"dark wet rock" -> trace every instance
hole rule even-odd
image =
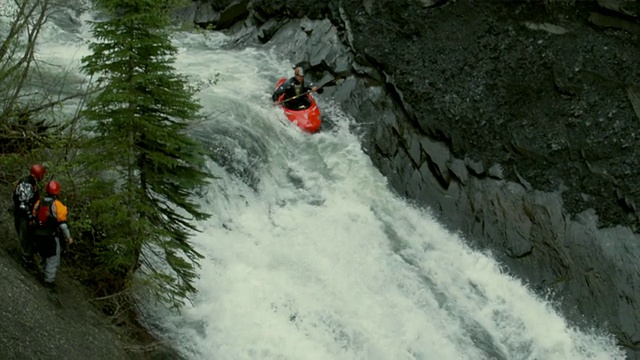
[[[640,122],[640,86],[628,85],[626,89],[627,96],[638,119]]]
[[[468,168],[473,174],[477,176],[481,176],[485,175],[485,170],[484,165],[481,161],[470,159],[472,158],[466,157],[465,162]]]
[[[526,21],[522,24],[533,30],[540,30],[545,31],[552,34],[558,35],[562,35],[567,33],[571,31],[561,26],[556,25],[549,23],[538,23]]]
[[[487,174],[491,177],[495,179],[504,179],[504,172],[502,166],[499,164],[495,164],[489,168]]]
[[[453,159],[449,164],[449,169],[451,173],[455,178],[458,181],[464,186],[467,182],[469,177],[469,173],[467,168],[463,160],[459,159]]]
[[[248,0],[241,0],[233,2],[226,7],[220,12],[220,16],[216,24],[215,29],[225,29],[229,27],[238,21],[242,20],[248,16],[249,12],[247,6],[249,2]]]
[[[192,24],[202,28],[217,30],[226,29],[237,22],[243,20],[248,16],[249,12],[248,7],[249,0],[219,0],[214,2],[203,0],[197,0],[175,10],[172,14],[173,21],[180,24]]]
[[[194,15],[194,23],[199,26],[204,27],[208,27],[215,24],[219,20],[220,16],[219,12],[215,11],[213,7],[210,3],[201,3],[196,9]]]
[[[171,14],[171,20],[176,23],[185,25],[186,26],[191,26],[197,24],[196,18],[196,14],[199,8],[199,3],[193,2],[174,10]]]
[[[636,35],[640,35],[640,24],[633,21],[626,20],[615,16],[609,16],[595,12],[592,12],[589,17],[589,22],[592,24],[605,29],[608,28],[618,29],[627,31],[632,34]]]
[[[598,5],[605,9],[611,10],[617,13],[637,18],[640,13],[640,6],[637,1],[631,0],[597,0]]]
[[[609,0],[577,2],[575,7],[564,6],[566,2],[508,2],[449,2],[396,0],[362,1],[255,0],[248,3],[251,21],[240,24],[243,45],[273,47],[296,63],[309,62],[315,80],[337,75],[326,68],[338,69],[344,80],[339,86],[326,88],[322,96],[333,99],[359,123],[355,130],[361,135],[363,148],[399,194],[430,208],[451,231],[460,231],[474,248],[491,251],[495,257],[542,295],[551,294],[558,308],[575,324],[603,328],[613,333],[632,359],[640,359],[640,271],[636,265],[640,254],[639,218],[640,186],[640,50],[637,28],[638,2]]]

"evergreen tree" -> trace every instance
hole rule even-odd
[[[204,219],[208,217],[192,199],[193,192],[207,183],[209,176],[205,164],[205,153],[198,143],[185,133],[189,124],[200,119],[200,106],[193,98],[194,92],[183,77],[177,75],[173,65],[177,51],[170,41],[169,18],[166,11],[171,5],[165,1],[151,0],[97,0],[96,6],[107,11],[109,19],[91,22],[94,42],[90,44],[92,54],[83,58],[83,68],[87,74],[95,77],[103,90],[89,102],[84,113],[94,135],[89,152],[88,164],[108,170],[109,186],[105,187],[105,179],[98,185],[102,192],[91,208],[104,236],[95,251],[104,272],[116,275],[125,282],[109,291],[120,291],[129,286],[136,269],[149,270],[144,278],[152,280],[152,288],[161,299],[173,306],[180,306],[184,298],[195,291],[193,283],[197,261],[201,257],[189,243],[188,238],[197,230],[192,221]],[[169,266],[169,270],[161,268],[163,258]]]

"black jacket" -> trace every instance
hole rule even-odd
[[[273,102],[277,101],[281,94],[285,94],[285,100],[304,93],[310,91],[315,86],[312,82],[304,81],[301,83],[298,82],[295,77],[291,77],[280,85],[275,91],[272,96]]]
[[[21,215],[29,216],[36,202],[39,198],[39,194],[37,190],[37,183],[36,179],[29,175],[19,181],[14,189],[13,196],[14,212]]]

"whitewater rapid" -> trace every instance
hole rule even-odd
[[[203,254],[195,298],[178,315],[148,303],[142,305],[142,315],[154,332],[189,359],[340,359],[394,360],[413,359],[555,359],[572,360],[625,358],[611,337],[596,330],[571,328],[548,302],[533,295],[521,282],[503,273],[491,256],[471,250],[460,236],[444,229],[426,209],[418,209],[395,195],[359,145],[358,126],[328,98],[319,96],[319,106],[333,125],[331,130],[312,135],[304,134],[284,119],[283,113],[271,105],[270,94],[278,77],[291,75],[291,63],[268,48],[224,49],[230,39],[218,32],[180,32],[174,39],[180,51],[175,67],[201,89],[197,94],[209,119],[193,127],[192,132],[212,153],[211,170],[218,178],[200,192],[202,204],[213,217],[198,224],[202,231],[192,238],[194,246]],[[77,18],[77,26],[51,24],[43,34],[38,57],[52,73],[68,69],[77,86],[87,80],[77,71],[80,57],[89,53],[85,41],[90,39],[85,14]]]

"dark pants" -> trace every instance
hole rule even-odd
[[[56,235],[36,235],[34,236],[34,240],[37,249],[42,259],[42,268],[45,282],[51,284],[55,283],[56,274],[60,264],[60,256],[63,249],[60,237]]]
[[[28,223],[29,221],[28,215],[22,214],[18,211],[14,211],[14,223],[19,240],[21,249],[21,253],[23,261],[31,262],[33,259],[35,248],[32,237],[31,230]]]

